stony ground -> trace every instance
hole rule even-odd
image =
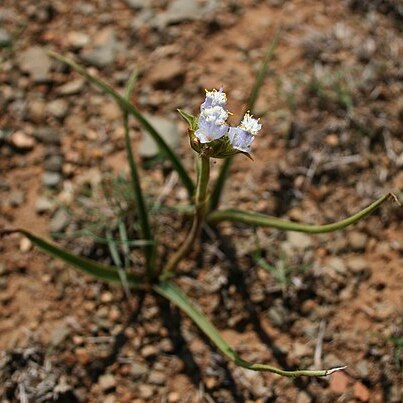
[[[222,203],[308,223],[333,222],[359,210],[389,190],[403,200],[402,6],[398,0],[357,1],[269,0],[265,1],[125,0],[22,1],[2,0],[0,8],[0,227],[21,227],[69,246],[77,253],[110,262],[106,245],[82,235],[85,229],[105,238],[107,229],[115,230],[116,211],[131,212],[132,200],[127,188],[121,113],[112,100],[91,87],[76,74],[46,55],[47,48],[76,58],[121,91],[134,67],[140,73],[132,101],[148,115],[193,172],[193,158],[176,107],[196,113],[205,88],[225,86],[234,115],[241,113],[261,60],[276,31],[281,28],[280,41],[255,113],[262,116],[263,134],[254,142],[254,161],[238,157]],[[0,395],[3,402],[180,402],[291,402],[399,402],[402,398],[402,209],[391,202],[363,222],[340,233],[314,236],[224,224],[216,232],[206,231],[204,250],[199,250],[181,268],[180,286],[196,301],[235,349],[247,359],[271,363],[284,368],[348,365],[347,369],[328,379],[284,379],[274,375],[246,371],[226,362],[188,320],[158,297],[131,295],[93,280],[39,253],[22,237],[8,237],[0,244]],[[143,179],[164,252],[170,252],[184,235],[188,222],[176,205],[184,205],[187,197],[174,172],[133,120],[131,124],[134,148],[144,169]],[[140,257],[134,253],[131,259],[141,267]],[[220,162],[216,163],[212,173],[215,177]]]

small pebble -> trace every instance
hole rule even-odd
[[[23,132],[21,131],[17,131],[12,134],[10,142],[17,149],[25,151],[33,149],[35,145],[35,139],[29,136]]]
[[[20,244],[20,251],[24,253],[28,252],[32,247],[32,242],[27,238],[25,237],[21,239]]]
[[[115,377],[111,374],[106,374],[99,377],[98,383],[102,391],[109,391],[114,388],[116,387],[116,381]]]
[[[68,112],[69,106],[68,102],[63,99],[56,99],[54,100],[49,102],[46,108],[48,114],[58,119],[62,119],[66,116]]]
[[[39,196],[35,204],[35,209],[36,213],[41,214],[42,214],[53,209],[54,208],[54,204],[51,200],[44,196]]]
[[[61,182],[62,178],[61,174],[57,172],[49,172],[47,171],[43,174],[42,181],[44,185],[51,188],[59,186]]]
[[[149,377],[148,381],[152,384],[159,385],[164,385],[166,380],[166,377],[164,373],[159,371],[152,371],[149,376]]]
[[[71,219],[67,212],[63,209],[58,209],[52,218],[49,225],[50,232],[55,233],[63,231],[69,224],[71,220]]]
[[[4,29],[0,29],[0,47],[5,47],[10,46],[12,42],[10,34],[5,30]]]
[[[58,155],[51,155],[45,159],[44,166],[44,167],[46,171],[55,172],[61,172],[62,170],[63,164],[63,160],[62,156]]]

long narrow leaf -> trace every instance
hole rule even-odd
[[[113,260],[115,265],[118,269],[118,273],[127,298],[129,299],[131,295],[129,286],[127,278],[127,271],[126,273],[127,264],[126,262],[128,258],[128,254],[130,250],[127,251],[127,255],[125,252],[125,262],[126,263],[122,264],[117,246],[117,242],[113,238],[111,232],[108,231],[106,235],[107,235],[109,249]],[[127,244],[123,243],[123,248],[129,248]],[[119,226],[123,222],[119,221]]]
[[[164,282],[154,287],[154,291],[166,298],[189,316],[194,322],[209,338],[223,354],[237,365],[251,370],[271,372],[280,375],[288,377],[308,376],[312,377],[327,376],[334,372],[346,368],[340,367],[327,370],[304,370],[286,371],[269,365],[249,362],[241,358],[222,337],[215,327],[197,307],[193,305],[183,292],[175,285],[171,282]]]
[[[249,111],[253,112],[256,103],[269,68],[269,64],[273,56],[279,41],[280,31],[277,31],[265,55],[264,59],[256,76],[255,81],[250,93],[244,113]],[[210,206],[210,211],[214,211],[218,207],[224,187],[227,176],[228,177],[234,156],[230,156],[225,159],[222,165],[211,195]]]
[[[135,117],[140,124],[152,137],[157,144],[159,148],[168,158],[171,162],[174,168],[178,173],[190,197],[193,197],[194,188],[194,184],[184,167],[174,152],[151,124],[141,113],[136,107],[119,94],[105,82],[89,73],[86,69],[81,66],[74,61],[55,52],[49,50],[48,54],[52,57],[68,65],[105,93],[111,95],[123,109]]]
[[[209,214],[207,217],[207,222],[211,224],[216,224],[223,221],[239,222],[256,226],[270,227],[288,231],[292,231],[310,233],[326,233],[342,229],[363,219],[374,211],[383,203],[387,200],[395,197],[393,194],[389,193],[380,198],[364,209],[353,215],[345,219],[335,223],[322,225],[309,225],[283,220],[272,216],[235,209],[218,210]]]
[[[121,281],[117,267],[102,264],[93,260],[75,255],[70,252],[34,235],[28,231],[21,229],[13,229],[11,230],[4,230],[0,232],[0,237],[6,235],[14,233],[19,233],[25,236],[37,247],[46,253],[59,259],[73,266],[86,273],[105,281],[116,283],[120,283]],[[127,277],[130,286],[134,288],[141,288],[141,280],[132,274],[128,274]]]
[[[149,240],[153,240],[153,237],[149,223],[148,213],[142,192],[140,180],[129,135],[129,115],[127,109],[123,109],[124,116],[125,145],[128,158],[131,175],[131,178],[138,216],[139,218],[142,235],[143,238]],[[144,253],[146,261],[146,266],[148,274],[152,277],[155,246],[152,244],[144,247]],[[130,77],[128,83],[125,93],[124,98],[128,103],[137,77],[136,72],[133,72]]]

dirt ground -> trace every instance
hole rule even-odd
[[[113,213],[99,191],[107,177],[125,210],[130,210],[130,196],[124,196],[124,181],[117,184],[116,176],[127,175],[121,112],[114,102],[83,81],[78,75],[47,56],[44,48],[75,57],[122,92],[133,67],[140,73],[132,101],[165,131],[191,173],[195,159],[176,109],[197,113],[205,88],[224,87],[229,99],[229,108],[237,117],[242,111],[259,65],[276,32],[280,30],[280,41],[254,113],[262,117],[263,130],[253,145],[253,161],[238,155],[221,204],[309,223],[330,223],[352,214],[389,191],[403,201],[403,70],[402,7],[399,0],[353,1],[275,0],[257,1],[133,0],[1,1],[0,11],[0,228],[21,227],[52,239],[80,254],[112,263],[105,245],[77,234],[91,223],[100,234],[113,224]],[[126,295],[122,289],[98,282],[44,255],[18,235],[0,239],[0,401],[7,402],[398,402],[402,401],[403,298],[403,249],[402,208],[390,201],[369,218],[339,233],[311,236],[225,223],[204,233],[204,246],[181,265],[178,283],[212,320],[227,341],[245,358],[286,368],[349,367],[327,379],[286,379],[272,374],[247,371],[225,361],[187,317],[161,299],[148,295]],[[177,205],[185,206],[187,197],[176,176],[132,120],[131,127],[137,158],[143,166],[143,183],[165,254],[178,246],[190,223]],[[211,172],[214,180],[221,162],[215,161]],[[132,260],[141,266],[140,258],[134,253]]]

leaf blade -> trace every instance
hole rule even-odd
[[[279,375],[288,377],[309,376],[311,377],[326,376],[345,367],[334,368],[327,370],[305,370],[287,371],[265,364],[253,363],[243,359],[239,355],[222,337],[218,331],[214,326],[195,305],[193,305],[183,292],[175,285],[171,282],[167,281],[154,286],[154,291],[167,299],[179,308],[190,317],[199,328],[205,334],[226,357],[237,365],[255,371],[263,371],[275,373]]]
[[[288,221],[258,213],[254,213],[237,209],[232,209],[218,210],[209,214],[207,217],[207,222],[211,224],[216,224],[223,221],[239,222],[252,225],[274,228],[282,230],[291,231],[310,233],[324,233],[331,232],[342,229],[357,222],[370,214],[378,208],[387,200],[394,198],[394,194],[388,193],[377,200],[364,209],[345,219],[332,224],[316,225],[309,225]]]
[[[257,75],[256,76],[255,81],[250,93],[244,113],[249,111],[253,112],[256,103],[266,76],[269,66],[271,60],[277,47],[280,35],[280,30],[278,30],[267,50],[263,61]],[[210,211],[214,211],[218,207],[224,187],[227,176],[228,177],[234,156],[230,156],[225,159],[222,165],[211,195],[210,203],[209,207]]]
[[[117,267],[106,265],[87,258],[75,255],[68,251],[47,241],[42,238],[38,237],[30,232],[22,229],[13,229],[9,230],[3,230],[0,232],[0,236],[8,235],[15,233],[19,233],[25,236],[37,247],[49,255],[60,259],[86,273],[105,281],[116,283],[120,283],[121,282]],[[128,274],[128,281],[131,287],[136,288],[141,288],[141,280],[132,274]]]
[[[127,110],[123,108],[125,146],[130,169],[131,179],[136,206],[137,211],[139,218],[142,236],[144,239],[153,241],[153,236],[149,222],[149,218],[148,213],[143,195],[140,179],[138,172],[130,139],[129,132],[129,114]],[[155,244],[144,246],[143,250],[146,262],[146,267],[148,275],[151,277],[155,271],[154,267]],[[124,98],[128,103],[137,77],[136,70],[131,75],[125,90]]]
[[[135,117],[140,124],[151,136],[157,144],[159,148],[168,158],[171,162],[174,168],[178,173],[190,197],[194,196],[193,195],[195,185],[177,156],[157,131],[136,107],[119,94],[105,82],[89,73],[81,66],[74,61],[57,53],[52,51],[48,51],[48,55],[68,65],[93,84],[107,94],[111,95],[122,108]]]

